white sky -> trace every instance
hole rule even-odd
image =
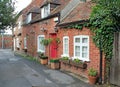
[[[15,0],[17,1],[15,5],[15,9],[16,7],[15,11],[18,12],[19,12],[23,9],[28,5],[29,5],[32,0]]]
[[[23,9],[28,5],[29,5],[32,0],[15,0],[17,1],[15,5],[15,12],[19,13],[17,12],[19,12]],[[8,31],[7,29],[5,34],[12,34],[12,31],[8,29]]]

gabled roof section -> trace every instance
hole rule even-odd
[[[62,21],[74,8],[82,1],[78,0],[71,0],[65,7],[65,8],[61,10],[60,15],[61,15],[60,20]]]
[[[42,7],[48,4],[48,3],[58,5],[60,5],[60,0],[44,0],[44,1],[41,6]]]
[[[92,8],[93,4],[94,5],[90,0],[89,2],[81,3],[78,4],[66,17],[62,20],[61,21],[59,25],[63,25],[63,24],[75,22],[84,20],[84,21],[89,19]]]
[[[35,13],[40,14],[40,8],[38,7],[34,7],[28,12],[31,13]]]
[[[49,16],[43,19],[40,18],[40,15],[37,16],[32,20],[31,24],[32,23],[40,22],[40,21],[48,19],[52,17],[58,16],[58,15],[63,8],[64,10],[64,8],[69,2],[70,1],[72,0],[44,0],[46,1],[50,1],[51,3],[51,1],[61,4],[59,5],[53,10],[51,12]],[[42,3],[42,5],[43,5],[43,4]]]
[[[63,10],[65,7],[71,0],[61,0],[60,3],[60,5],[55,8],[51,13],[51,15],[58,13],[60,13],[62,9]]]

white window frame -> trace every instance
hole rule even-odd
[[[31,23],[30,22],[32,19],[32,13],[29,13],[27,16],[27,23]]]
[[[69,57],[69,38],[68,36],[64,36],[63,39],[63,54],[60,56],[65,57],[63,56],[68,57]],[[67,47],[68,51],[68,54],[65,53],[65,46],[66,42],[65,44],[65,39],[68,39],[67,46],[68,44],[68,49]]]
[[[37,41],[37,51],[40,52],[44,53],[45,51],[45,46],[41,44],[39,38],[41,37],[45,38],[45,35],[39,35],[37,39],[38,43]],[[44,50],[42,50],[40,49],[40,45],[44,46]]]
[[[46,5],[41,8],[41,18],[43,18],[47,17],[50,13],[50,4],[48,4]],[[46,10],[46,8],[47,8],[47,9]]]
[[[27,49],[27,39],[28,38],[24,37],[24,49]]]
[[[74,36],[74,55],[73,59],[77,58],[83,61],[89,61],[89,36],[85,35],[77,35],[79,36]],[[82,48],[83,46],[87,46],[88,50],[87,48],[87,57],[85,58],[82,57]],[[80,56],[78,57],[79,56],[75,56],[75,48],[76,46],[80,46]],[[82,39],[84,38],[87,38],[88,39],[88,43],[82,43]],[[76,43],[75,40],[76,38],[80,38],[80,43]]]
[[[19,42],[19,38],[16,38],[16,47],[20,48],[18,47],[20,47]]]

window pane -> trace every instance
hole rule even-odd
[[[64,44],[64,47],[63,45],[64,52],[62,53],[68,55],[69,51],[68,53],[69,48],[68,50],[68,46],[69,42],[68,44],[68,38],[64,38],[64,42],[63,40]]]
[[[87,58],[87,53],[82,53],[82,58]]]
[[[82,49],[82,58],[87,58],[88,55],[87,50],[88,50],[87,46],[83,46]]]
[[[43,37],[39,37],[39,50],[40,50],[44,51],[45,49],[44,45],[42,43],[41,45],[41,41],[45,38]]]
[[[65,47],[65,52],[64,50],[65,54],[68,54],[68,44],[66,44]]]
[[[75,41],[76,43],[80,43],[80,38],[75,38]]]
[[[87,46],[83,46],[82,48],[82,52],[87,52]]]
[[[82,38],[82,43],[88,43],[88,38]]]
[[[66,37],[64,40],[65,44],[69,43],[68,42],[68,39]]]
[[[80,46],[75,46],[75,56],[80,57]]]

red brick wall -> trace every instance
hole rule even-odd
[[[34,56],[37,56],[37,39],[39,35],[45,35],[45,38],[49,38],[50,37],[50,33],[55,33],[54,28],[56,24],[53,20],[53,18],[52,18],[48,20],[47,20],[37,23],[31,25],[27,25],[23,28],[22,33],[23,31],[22,36],[22,41],[23,41],[25,36],[27,35],[27,44],[28,54],[32,55],[31,54]],[[47,46],[46,49],[46,55],[49,56],[49,46]],[[45,32],[41,31],[42,27],[43,28],[47,30]],[[24,47],[24,45],[21,46]]]
[[[99,65],[100,60],[99,62],[100,58],[99,49],[96,47],[92,39],[92,33],[89,31],[91,30],[84,27],[82,30],[74,29],[67,29],[69,28],[65,29],[60,29],[58,30],[58,34],[57,34],[61,41],[61,44],[59,44],[58,53],[58,57],[62,57],[61,56],[63,53],[63,48],[62,50],[63,46],[63,38],[64,36],[68,36],[69,38],[69,55],[71,59],[73,57],[74,49],[74,45],[73,47],[74,44],[73,39],[74,41],[74,36],[79,35],[88,35],[89,37],[89,57],[90,61],[88,61],[87,65],[88,65],[86,70],[81,69],[75,70],[77,69],[73,69],[72,68],[72,72],[76,73],[77,74],[82,75],[86,77],[87,77],[88,73],[88,69],[92,67],[99,71],[99,67],[100,63]],[[104,62],[105,62],[103,58],[103,75],[104,77],[104,69],[105,63]],[[65,66],[63,66],[66,70],[71,71],[70,68],[67,67],[66,69]]]
[[[12,48],[12,35],[4,35],[3,38],[4,42],[3,40],[3,45],[5,49]],[[2,36],[0,34],[0,48],[2,48]]]
[[[66,66],[61,66],[67,70],[68,68],[68,70],[80,75],[84,75],[83,76],[87,77],[89,67],[93,67],[99,71],[99,61],[100,63],[99,58],[100,60],[99,55],[99,50],[95,45],[93,42],[92,38],[92,34],[89,29],[85,28],[82,29],[84,30],[70,29],[63,29],[59,28],[58,33],[57,31],[57,37],[60,38],[61,42],[58,47],[57,52],[57,57],[60,58],[63,53],[63,36],[69,36],[69,53],[70,57],[73,57],[73,37],[77,35],[88,35],[90,39],[88,40],[90,40],[89,45],[90,46],[89,50],[89,54],[90,60],[87,64],[88,64],[88,66],[86,70],[81,69],[77,69],[79,70],[73,68],[72,66],[73,69],[71,71],[70,68]],[[22,36],[20,36],[21,38],[22,43],[21,44],[21,49],[25,49],[24,48],[24,37],[27,37],[27,46],[28,54],[33,56],[37,56],[37,39],[38,35],[45,35],[45,38],[49,38],[50,37],[50,33],[56,33],[54,30],[54,28],[56,24],[53,20],[53,18],[50,19],[46,20],[45,20],[37,23],[24,26],[23,25],[22,32]],[[40,6],[40,3],[41,5],[43,0],[34,0],[23,12],[23,14],[26,15],[29,10],[35,5]],[[49,56],[49,47],[50,46],[46,47],[46,55]],[[105,61],[103,60],[103,76],[104,74],[104,69],[105,71],[104,67],[105,63],[104,63]],[[43,28],[47,30],[45,32],[41,31],[42,27]],[[61,0],[63,1],[65,0]],[[23,16],[25,17],[27,16]],[[24,50],[20,50],[22,51]],[[39,1],[41,2],[38,2]]]

